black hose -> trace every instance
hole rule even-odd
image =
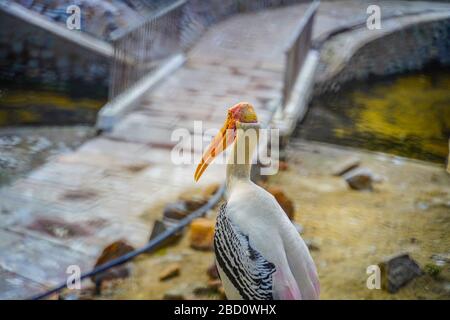
[[[201,216],[216,205],[222,197],[225,190],[225,184],[222,184],[216,193],[201,207],[194,211],[186,217],[181,220],[177,225],[163,232],[148,242],[145,246],[125,254],[115,259],[109,261],[85,273],[81,274],[80,281],[86,278],[91,277],[99,273],[101,273],[109,269],[123,264],[131,260],[141,254],[150,252],[159,246],[159,244],[174,234],[180,231],[196,218]],[[64,289],[67,285],[66,282],[43,293],[34,296],[29,299],[34,300],[39,300],[47,297]]]

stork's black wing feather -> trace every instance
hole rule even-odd
[[[275,271],[275,265],[264,258],[260,253],[250,246],[249,240],[248,236],[242,233],[232,222],[229,218],[226,212],[226,204],[223,204],[220,208],[216,224],[214,242],[215,253],[217,262],[228,278],[241,295],[243,299],[249,299],[262,300],[273,299],[272,292],[272,275]]]

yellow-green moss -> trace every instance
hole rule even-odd
[[[47,106],[54,106],[58,108],[69,109],[76,109],[80,107],[91,109],[99,109],[100,105],[98,100],[85,98],[79,99],[75,99],[61,93],[42,91],[33,91],[13,90],[15,91],[10,91],[0,99],[0,106],[15,107],[21,107],[25,105],[31,105],[38,106],[42,105]]]
[[[367,132],[388,138],[403,139],[412,136],[420,137],[421,146],[435,149],[434,151],[441,152],[445,150],[435,145],[431,140],[442,140],[445,129],[450,127],[450,88],[434,87],[429,77],[421,76],[406,76],[398,79],[389,87],[384,84],[377,85],[370,94],[359,91],[353,92],[353,99],[361,108],[354,110],[357,114],[358,121],[356,125],[356,131]]]
[[[356,82],[345,85],[339,92],[326,94],[317,98],[312,101],[311,111],[299,130],[299,135],[304,138],[359,147],[409,157],[442,162],[448,155],[448,142],[450,131],[450,73],[447,69],[443,69],[398,76],[367,82]]]

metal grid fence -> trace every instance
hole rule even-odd
[[[131,87],[140,79],[176,54],[188,49],[209,26],[233,14],[260,10],[266,8],[298,3],[304,1],[286,0],[229,0],[215,1],[193,0],[179,0],[172,2],[143,22],[123,30],[117,30],[111,36],[114,52],[110,77],[109,99],[112,100]],[[313,20],[319,2],[314,2],[308,9],[305,16],[301,21],[298,28],[293,32],[294,36],[286,53],[286,67],[282,102],[285,103],[292,89],[310,46]]]

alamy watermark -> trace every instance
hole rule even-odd
[[[79,266],[77,265],[69,265],[66,270],[66,274],[70,275],[67,277],[66,284],[67,288],[71,290],[80,290],[81,288],[81,270]]]
[[[67,7],[66,12],[69,16],[66,20],[66,25],[69,30],[80,30],[81,28],[81,10],[79,6],[75,5],[71,5]]]
[[[377,265],[369,265],[366,270],[366,274],[370,276],[367,278],[366,285],[369,290],[377,289],[381,289],[381,271],[379,266]]]
[[[369,5],[367,8],[366,13],[370,16],[368,16],[366,21],[366,25],[369,30],[377,30],[381,29],[381,10],[380,6],[376,5]]]

